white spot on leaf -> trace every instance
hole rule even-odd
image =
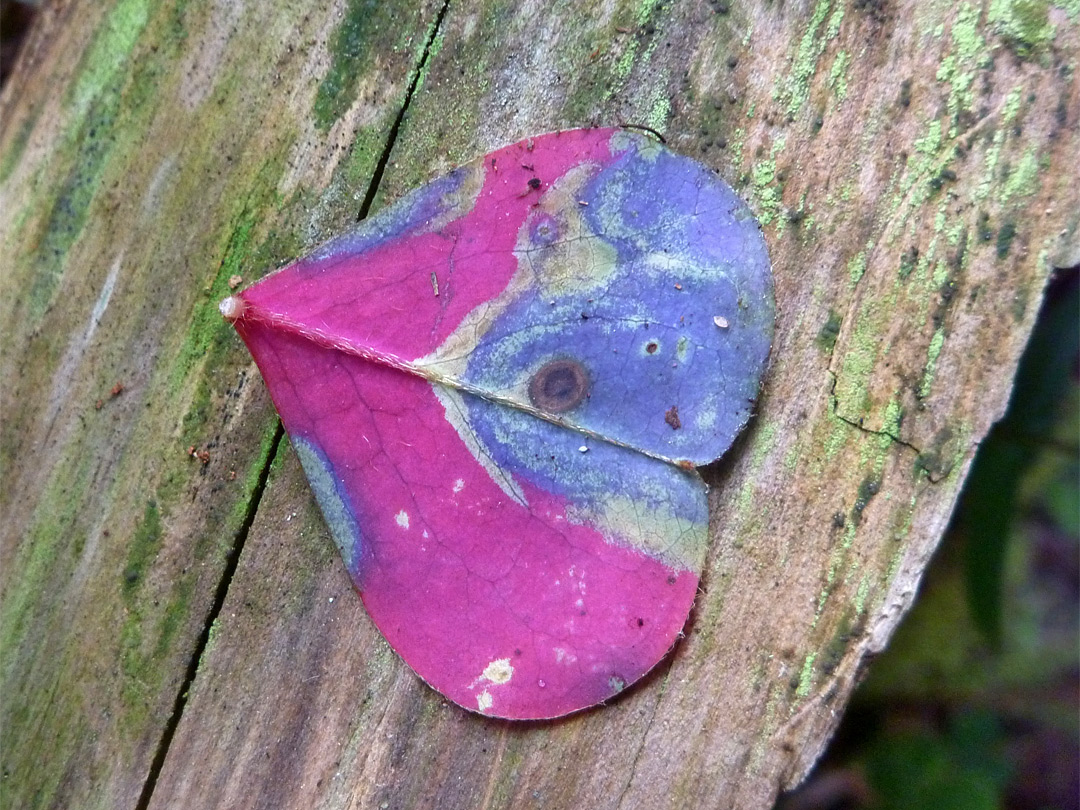
[[[493,699],[489,692],[485,690],[477,696],[478,708],[481,711],[488,711],[493,705]]]
[[[395,517],[396,522],[402,529],[408,529],[410,525],[410,521],[408,513],[404,510],[401,510]]]
[[[495,659],[486,667],[481,676],[481,678],[489,681],[495,684],[505,684],[511,680],[514,671],[509,658]]]

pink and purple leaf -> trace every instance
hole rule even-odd
[[[351,231],[221,303],[258,365],[365,607],[392,647],[430,685],[464,708],[507,719],[552,718],[601,703],[644,675],[665,656],[679,636],[694,601],[707,546],[706,487],[693,468],[719,458],[749,418],[770,348],[774,315],[769,261],[758,225],[734,192],[705,167],[641,135],[615,128],[548,133],[498,150],[420,188]]]

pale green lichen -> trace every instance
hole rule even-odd
[[[1035,193],[1038,188],[1039,163],[1035,147],[1031,146],[1023,154],[1003,184],[999,198],[999,202],[1004,205],[1014,196],[1029,196]]]
[[[851,425],[838,417],[834,416],[829,416],[830,432],[824,443],[824,462],[827,463],[831,462],[846,443],[851,434],[852,430]]]
[[[831,3],[826,0],[818,0],[792,62],[791,71],[774,91],[773,97],[782,103],[788,115],[793,116],[799,112],[809,96],[810,82],[829,40],[833,39],[838,35],[844,12],[844,5],[839,3],[830,16]],[[820,31],[827,17],[828,21],[824,35]]]
[[[866,572],[860,580],[853,601],[853,605],[857,615],[861,615],[865,612],[867,599],[870,589],[870,574]]]
[[[942,141],[942,125],[940,120],[932,120],[928,126],[926,134],[916,139],[913,145],[915,151],[923,155],[932,156],[940,149]]]
[[[949,84],[950,90],[947,105],[950,122],[949,137],[955,137],[959,129],[959,119],[962,111],[970,109],[974,102],[973,89],[976,71],[984,66],[987,52],[980,25],[979,12],[968,3],[964,3],[957,11],[951,30],[952,50],[943,57],[936,76],[938,81]]]
[[[945,338],[944,328],[940,327],[935,331],[928,348],[927,359],[922,380],[919,389],[919,397],[924,398],[928,396],[931,389],[938,360],[944,344]]]
[[[935,269],[931,280],[934,289],[939,289],[945,284],[948,279],[949,268],[944,260],[938,260],[935,265]]]
[[[847,69],[850,63],[850,56],[846,50],[840,50],[835,57],[829,76],[829,86],[833,89],[837,96],[838,100],[843,101],[848,93],[847,77]]]
[[[743,524],[748,520],[751,509],[755,507],[756,501],[755,497],[757,486],[761,479],[760,472],[769,454],[775,449],[778,432],[777,425],[772,423],[764,423],[755,434],[753,446],[750,452],[750,463],[747,475],[736,499],[736,506],[737,522]],[[764,515],[765,510],[758,504],[757,509],[758,517]]]
[[[895,396],[888,401],[883,415],[882,426],[882,431],[890,437],[897,438],[899,437],[902,410],[899,402]]]
[[[769,158],[761,160],[752,165],[750,175],[752,188],[756,205],[755,213],[762,225],[768,225],[778,218],[782,203],[782,185],[779,180],[776,157],[784,148],[786,141],[785,136],[780,136],[774,142],[770,150]],[[777,223],[778,236],[783,230],[784,220],[780,219]]]
[[[810,694],[813,682],[814,670],[814,662],[817,656],[817,653],[809,653],[806,657],[800,675],[798,685],[796,688],[796,696],[804,700]]]
[[[1047,46],[1054,38],[1056,32],[1055,27],[1049,18],[1049,3],[1044,0],[992,0],[987,13],[987,20],[1006,43],[1020,58],[1028,58]]]
[[[654,95],[654,99],[646,116],[646,123],[651,129],[662,133],[666,131],[668,122],[671,114],[671,105],[669,95],[662,90],[658,90]]]
[[[866,249],[856,254],[848,263],[847,268],[852,287],[855,286],[861,279],[865,273],[868,259]]]
[[[973,192],[973,197],[977,202],[986,199],[995,183],[1001,153],[1005,143],[1006,131],[1018,117],[1022,106],[1023,87],[1018,85],[1008,93],[1002,106],[1002,126],[995,132],[991,145],[987,148],[984,160],[983,173]]]

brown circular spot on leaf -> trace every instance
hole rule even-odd
[[[556,414],[570,411],[582,402],[589,393],[589,379],[584,367],[578,362],[568,359],[557,359],[549,362],[540,368],[533,376],[529,383],[528,392],[532,404],[541,410]]]

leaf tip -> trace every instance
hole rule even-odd
[[[221,301],[219,305],[219,310],[224,318],[231,323],[236,321],[243,316],[246,306],[245,302],[238,296],[229,296]]]

